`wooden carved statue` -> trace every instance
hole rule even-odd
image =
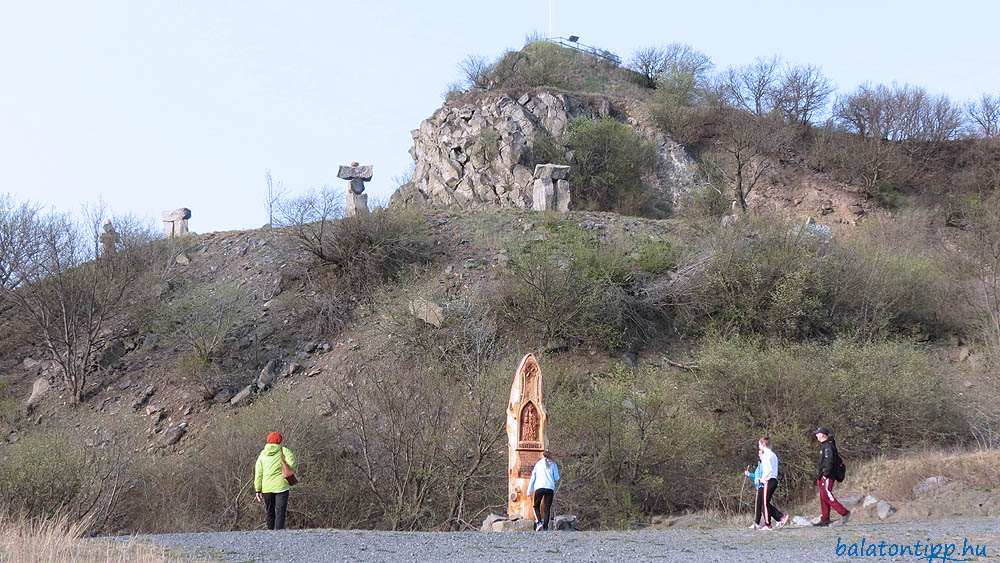
[[[509,460],[508,465],[508,518],[526,518],[533,519],[532,499],[525,495],[533,467],[540,458],[547,445],[545,426],[547,417],[542,400],[542,378],[538,364],[534,356],[529,353],[523,357],[518,367],[512,384],[507,412],[507,427]]]

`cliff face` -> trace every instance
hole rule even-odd
[[[392,205],[429,204],[435,206],[455,206],[465,209],[496,207],[532,207],[533,167],[537,159],[533,154],[536,139],[546,134],[557,141],[563,137],[571,119],[578,117],[596,119],[609,116],[627,123],[656,144],[659,159],[656,168],[645,180],[652,197],[649,215],[668,216],[676,207],[679,195],[695,184],[696,166],[682,147],[630,115],[627,109],[603,97],[581,97],[544,91],[525,94],[517,99],[504,95],[488,97],[462,105],[444,105],[412,132],[414,146],[409,151],[415,162],[413,178],[392,196]]]

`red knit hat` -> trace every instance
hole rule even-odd
[[[280,444],[282,440],[282,435],[277,432],[272,432],[267,435],[266,442],[270,444]]]

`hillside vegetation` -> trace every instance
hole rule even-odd
[[[638,51],[626,69],[540,40],[494,61],[466,60],[467,84],[449,94],[450,102],[493,92],[545,88],[614,96],[643,108],[652,122],[695,154],[704,180],[669,220],[615,214],[634,208],[644,143],[608,162],[594,148],[628,134],[614,119],[574,124],[567,139],[551,139],[555,156],[570,146],[587,205],[565,214],[506,210],[378,209],[370,216],[341,218],[339,194],[319,190],[279,202],[274,228],[157,240],[149,228],[129,217],[111,217],[121,239],[116,252],[100,255],[96,241],[106,214],[98,206],[83,223],[4,196],[0,201],[0,489],[3,509],[12,518],[87,517],[89,533],[191,531],[259,528],[264,518],[253,500],[252,463],[268,432],[279,429],[300,461],[300,479],[290,502],[290,526],[446,530],[476,528],[486,513],[505,511],[506,465],[505,409],[513,371],[524,352],[536,353],[544,375],[549,437],[564,479],[556,499],[559,513],[576,513],[590,529],[645,525],[653,515],[700,509],[739,511],[742,469],[755,461],[755,438],[770,435],[782,460],[785,495],[811,492],[815,426],[831,426],[849,463],[947,448],[996,448],[1000,423],[995,407],[1000,391],[1000,193],[996,192],[997,138],[988,96],[967,109],[911,86],[865,86],[834,101],[830,119],[820,124],[833,90],[815,67],[786,66],[770,58],[715,74],[707,57],[678,44]],[[775,203],[797,178],[864,199],[853,220],[826,226],[805,219],[818,212]]]

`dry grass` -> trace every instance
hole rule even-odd
[[[67,516],[54,516],[38,521],[30,521],[22,518],[14,519],[0,515],[0,561],[7,563],[51,563],[100,561],[149,563],[183,560],[175,556],[168,556],[163,548],[132,541],[100,540],[84,538],[89,523],[85,521],[72,522]]]
[[[849,471],[856,477],[849,478],[845,485],[845,490],[869,492],[879,498],[902,500],[914,500],[913,486],[925,479],[934,476],[943,476],[955,481],[962,481],[969,489],[994,490],[1000,482],[1000,450],[981,450],[973,452],[926,451],[918,454],[892,458],[884,457],[875,459]]]

